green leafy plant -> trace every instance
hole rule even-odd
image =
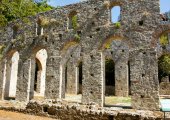
[[[116,22],[115,25],[115,26],[117,29],[121,27],[121,26],[120,22]]]
[[[8,23],[6,22],[12,21],[16,19],[23,19],[25,17],[35,15],[40,12],[44,12],[52,9],[54,7],[49,6],[47,3],[47,1],[41,0],[37,2],[36,2],[32,0],[11,0],[13,1],[7,0],[0,0],[0,26],[4,26]]]
[[[162,78],[169,75],[170,73],[170,54],[168,53],[164,53],[158,60],[159,75],[159,79],[163,79]]]
[[[106,49],[110,49],[111,47],[110,43],[106,43],[105,46]]]
[[[168,34],[162,34],[160,38],[160,43],[162,47],[166,47],[164,46],[168,45],[169,41],[168,40]]]

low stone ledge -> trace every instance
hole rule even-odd
[[[93,104],[88,104],[70,103],[58,101],[54,101],[49,100],[45,101],[31,101],[27,104],[25,108],[19,109],[21,108],[11,107],[2,107],[1,105],[0,109],[25,113],[34,115],[50,117],[52,118],[64,120],[109,120],[162,120],[163,116],[163,113],[159,111],[149,111],[129,109],[125,109],[110,107],[100,107],[96,104],[92,103]]]

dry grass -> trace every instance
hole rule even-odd
[[[105,104],[110,105],[125,105],[126,107],[126,105],[130,106],[131,104],[131,98],[129,97],[122,97],[108,96],[110,97],[105,97]]]

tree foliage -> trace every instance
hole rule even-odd
[[[28,16],[34,15],[39,12],[42,12],[47,11],[52,9],[52,7],[47,4],[47,0],[40,0],[36,1],[30,0],[0,0],[0,26],[5,26],[7,22],[11,21],[15,19],[21,19]]]
[[[164,53],[158,60],[159,75],[159,79],[160,79],[166,76],[170,75],[170,54],[166,53]]]
[[[162,47],[166,47],[164,46],[168,45],[169,41],[168,40],[168,34],[162,34],[160,38],[160,43]]]

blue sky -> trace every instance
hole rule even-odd
[[[55,7],[58,6],[64,6],[70,4],[77,3],[81,1],[82,0],[50,0],[50,2],[48,2],[49,4]],[[166,12],[170,10],[170,0],[160,0],[161,2],[160,3],[161,13],[162,13]],[[112,17],[112,21],[114,22],[115,20],[116,22],[118,17],[114,17],[119,15],[119,8],[114,8],[116,9],[112,10],[112,14],[114,11],[114,15],[116,16]]]
[[[82,1],[80,0],[50,0],[49,4],[53,6],[62,6],[75,3]],[[169,10],[170,10],[170,0],[160,0],[161,2],[160,1],[161,12],[165,12]]]

